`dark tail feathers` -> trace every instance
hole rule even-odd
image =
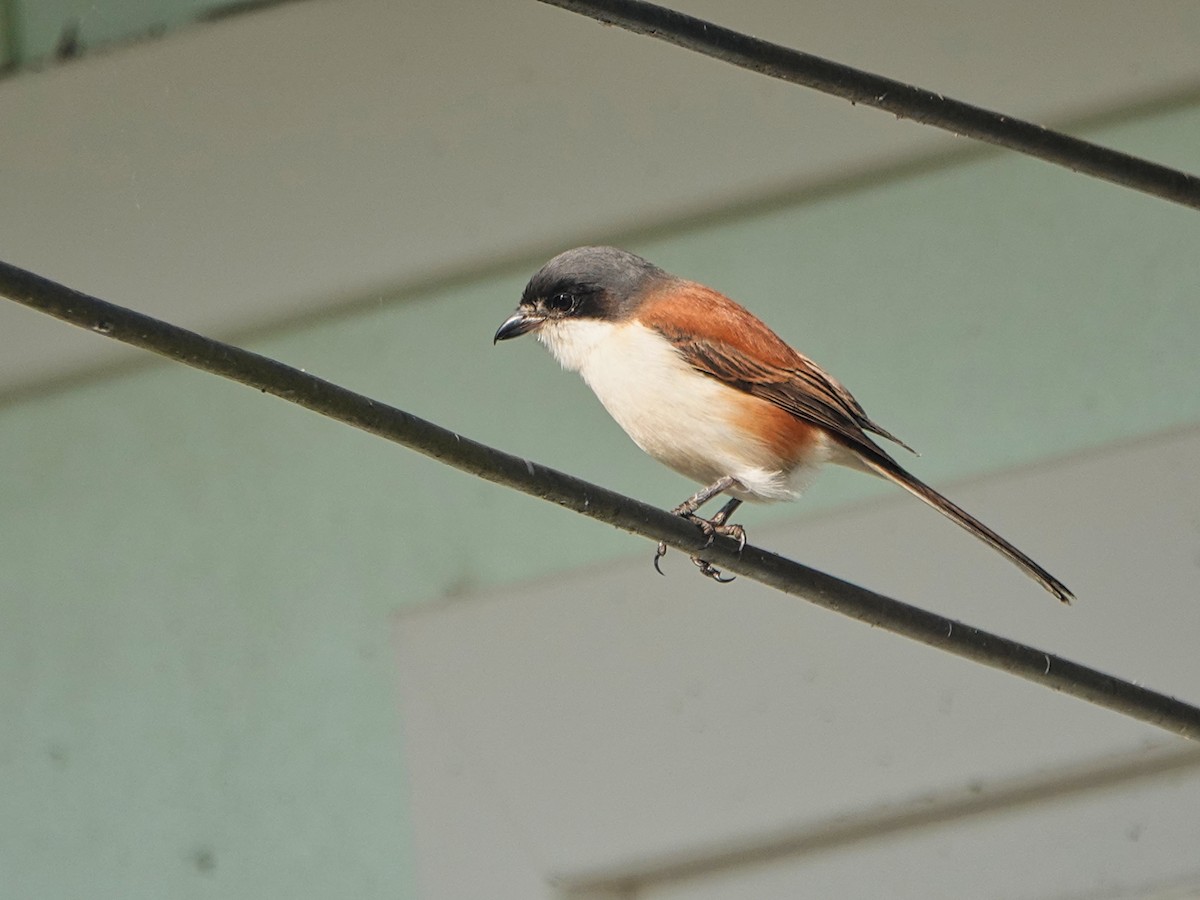
[[[911,475],[888,457],[877,459],[860,454],[859,459],[871,470],[904,488],[1008,558],[1064,603],[1070,603],[1074,596],[1066,586],[1028,556],[991,529],[936,491]]]

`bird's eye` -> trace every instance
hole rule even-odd
[[[576,298],[570,293],[563,292],[552,295],[545,300],[545,307],[550,311],[563,313],[568,312],[575,308],[576,304]]]

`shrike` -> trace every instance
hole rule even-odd
[[[755,316],[720,292],[668,273],[630,252],[610,247],[581,247],[559,254],[534,274],[525,288],[516,312],[497,329],[494,342],[533,332],[565,369],[578,372],[606,409],[644,452],[705,487],[671,511],[699,526],[711,541],[716,533],[732,536],[744,545],[745,531],[728,519],[743,500],[766,502],[797,499],[823,463],[838,463],[893,481],[999,551],[1065,603],[1073,597],[1067,587],[1014,545],[906,471],[870,437],[870,433],[912,450],[870,419],[848,390],[811,360],[791,348]],[[711,520],[695,515],[700,506],[722,492],[731,498]],[[705,575],[721,581],[721,572],[704,560],[692,559]],[[655,565],[667,549],[660,543]]]

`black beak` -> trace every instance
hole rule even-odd
[[[493,343],[517,337],[534,330],[541,326],[545,322],[543,318],[518,311],[501,324],[494,337]]]

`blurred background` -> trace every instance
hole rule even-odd
[[[649,543],[469,476],[233,383],[168,364],[4,301],[0,322],[0,896],[296,898],[1200,897],[1200,752],[1168,734],[810,607],[743,580],[718,588],[673,552],[655,575]],[[868,587],[1192,701],[1200,701],[1200,364],[1200,219],[1197,212],[740,70],[528,0],[475,3],[0,0],[0,257],[90,294],[249,347],[485,442],[668,508],[694,488],[637,451],[581,383],[532,341],[490,344],[529,275],[553,253],[583,243],[615,243],[734,296],[850,387],[875,419],[923,452],[910,467],[1034,556],[1079,596],[1063,609],[1013,567],[898,490],[851,472],[827,472],[803,503],[741,510],[751,541]],[[939,3],[675,0],[675,9],[1190,171],[1200,171],[1200,7],[1184,0]]]

